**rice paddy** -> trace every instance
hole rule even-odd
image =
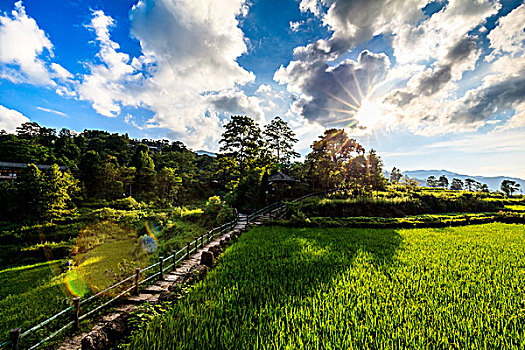
[[[396,349],[400,348],[423,349],[525,349],[525,304],[525,229],[523,225],[494,223],[490,224],[433,229],[370,229],[258,227],[244,234],[219,260],[218,266],[208,274],[207,278],[195,286],[186,298],[173,304],[167,313],[157,316],[133,335],[129,347],[133,349],[243,349]]]

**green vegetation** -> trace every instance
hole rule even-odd
[[[301,213],[307,217],[321,216],[330,217],[347,217],[366,216],[389,217],[401,217],[409,215],[464,212],[493,212],[504,208],[495,202],[487,202],[468,193],[454,197],[431,194],[412,193],[409,195],[394,197],[368,197],[337,199],[330,199],[310,198],[302,202],[289,204],[290,209],[296,214]]]
[[[448,344],[482,345],[486,344],[507,345],[495,332],[508,335],[511,346],[521,326],[516,323],[520,316],[512,316],[503,332],[498,321],[510,312],[504,308],[514,303],[514,293],[505,301],[499,287],[473,285],[472,276],[457,276],[479,267],[481,253],[494,258],[498,238],[513,274],[517,259],[507,247],[514,239],[517,226],[493,225],[490,237],[467,226],[463,234],[454,229],[406,231],[400,228],[456,226],[491,222],[524,223],[525,197],[512,195],[520,189],[510,181],[502,183],[502,193],[488,193],[488,188],[471,179],[451,181],[450,189],[447,177],[429,178],[430,188],[422,188],[394,167],[388,184],[380,157],[373,149],[367,150],[342,129],[328,129],[313,144],[304,162],[292,162],[299,155],[292,149],[297,140],[287,123],[277,117],[262,128],[249,116],[232,116],[220,140],[220,153],[215,157],[197,154],[178,141],[131,139],[127,136],[89,129],[79,133],[43,127],[34,122],[22,124],[14,134],[0,133],[0,162],[15,162],[19,165],[2,164],[3,177],[12,177],[0,183],[0,267],[0,331],[19,326],[25,329],[70,305],[71,296],[88,296],[131,274],[135,267],[143,266],[180,248],[212,227],[228,222],[238,210],[247,213],[271,203],[318,191],[338,190],[324,199],[314,198],[289,205],[290,219],[273,228],[254,230],[226,254],[222,265],[191,293],[187,302],[175,303],[168,316],[154,316],[149,332],[132,340],[140,349],[160,332],[161,341],[150,348],[164,348],[176,344],[189,347],[240,347],[254,344],[258,348],[303,347],[342,344],[355,347],[391,346],[444,347]],[[460,306],[458,293],[468,287],[477,305],[487,305],[487,315],[471,308],[470,301]],[[443,266],[449,253],[460,248],[461,261],[452,267]],[[467,254],[457,243],[463,241],[470,250],[470,236],[479,238],[479,247]],[[453,317],[466,322],[468,329],[448,329]],[[180,321],[160,331],[156,324],[171,317]],[[483,272],[502,273],[492,259]],[[387,230],[345,230],[341,227],[391,228]],[[429,250],[413,251],[410,244],[421,245],[425,239]],[[443,283],[435,286],[426,272],[431,270]],[[441,270],[422,258],[423,251],[434,259]],[[444,310],[437,299],[446,297],[451,306]],[[75,263],[67,272],[65,266],[66,258]],[[288,226],[322,228],[292,230]],[[428,325],[435,326],[436,334],[429,334]],[[418,294],[428,303],[410,298]],[[481,296],[481,287],[490,293],[488,297]],[[172,332],[176,337],[168,339],[164,332]],[[475,341],[466,336],[481,334]],[[464,261],[473,261],[473,266],[462,265]],[[443,257],[431,254],[443,250]],[[419,278],[417,290],[412,279]],[[329,324],[330,316],[338,321]]]
[[[514,211],[525,211],[525,204],[521,205],[505,205],[505,209],[511,210]]]
[[[525,224],[525,214],[514,212],[503,212],[499,213],[477,213],[471,214],[457,213],[437,215],[428,214],[409,216],[398,218],[368,217],[345,217],[341,218],[323,217],[313,217],[307,218],[303,216],[294,215],[288,220],[283,220],[275,221],[274,224],[282,226],[295,227],[338,227],[361,228],[440,228],[454,226],[461,226],[478,224],[499,222],[504,223],[520,223]]]
[[[155,317],[132,338],[130,349],[252,348],[261,349],[302,348],[337,348],[356,349],[405,348],[424,349],[475,348],[522,349],[525,345],[523,334],[525,327],[522,299],[525,288],[525,272],[521,267],[525,258],[524,225],[492,224],[440,229],[297,229],[277,227],[258,227],[248,232],[222,256],[218,265],[204,280],[196,285],[185,300],[174,303],[167,313]]]
[[[59,260],[3,270],[0,273],[0,283],[1,287],[0,304],[0,329],[2,333],[0,337],[0,342],[8,338],[8,329],[19,327],[26,329],[44,320],[63,308],[70,306],[70,295],[67,291],[66,278],[63,267],[65,260]]]

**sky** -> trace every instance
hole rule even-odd
[[[0,0],[0,128],[12,133],[20,123],[31,121],[60,130],[65,127],[79,132],[85,129],[100,129],[127,134],[134,138],[181,140],[194,150],[217,151],[222,128],[231,115],[249,115],[262,126],[278,115],[286,120],[298,136],[297,150],[304,156],[314,140],[328,128],[343,128],[368,149],[375,148],[388,170],[445,169],[471,175],[525,177],[525,3],[514,0],[452,0],[448,1],[406,0],[116,0],[24,1]]]

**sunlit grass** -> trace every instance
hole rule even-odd
[[[95,293],[106,288],[114,283],[118,279],[131,274],[134,267],[144,267],[148,264],[147,256],[138,249],[137,238],[130,238],[125,240],[111,241],[107,242],[83,254],[79,254],[75,257],[75,261],[80,262],[77,268],[78,273],[83,276],[90,290]],[[123,260],[127,262],[127,266],[122,264]]]
[[[205,281],[198,284],[185,300],[175,304],[170,312],[156,318],[135,335],[129,348],[142,349],[248,348],[253,349],[367,349],[390,348],[435,349],[463,348],[522,349],[525,345],[525,320],[522,312],[525,287],[525,234],[524,225],[491,224],[439,229],[304,229],[273,227],[256,228],[242,236],[240,241],[228,249],[217,268],[210,273]]]
[[[525,205],[505,205],[505,209],[507,209],[515,211],[525,211]]]

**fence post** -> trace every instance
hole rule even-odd
[[[159,279],[162,280],[164,279],[163,264],[164,259],[163,257],[159,257],[159,261],[160,273]]]
[[[207,243],[211,242],[210,241],[210,233],[208,230],[207,237]]]
[[[198,247],[198,236],[195,240],[195,250],[197,253]]]
[[[18,348],[20,338],[21,328],[14,328],[16,329],[11,329],[9,332],[10,339],[12,344],[12,348],[13,350],[17,350]]]
[[[174,250],[172,250],[173,258],[173,272],[176,268],[176,251]]]
[[[75,322],[74,326],[77,331],[79,328],[79,322],[80,304],[80,299],[79,297],[75,297],[73,300],[74,312],[74,322]]]
[[[204,235],[202,235],[201,238],[201,248],[205,247],[204,246]]]
[[[187,257],[186,257],[189,261],[190,257],[190,250],[191,250],[190,246],[190,242],[187,242]]]
[[[139,293],[139,281],[140,271],[141,269],[137,267],[135,270],[135,281],[134,292],[133,290],[134,295],[138,295]]]

